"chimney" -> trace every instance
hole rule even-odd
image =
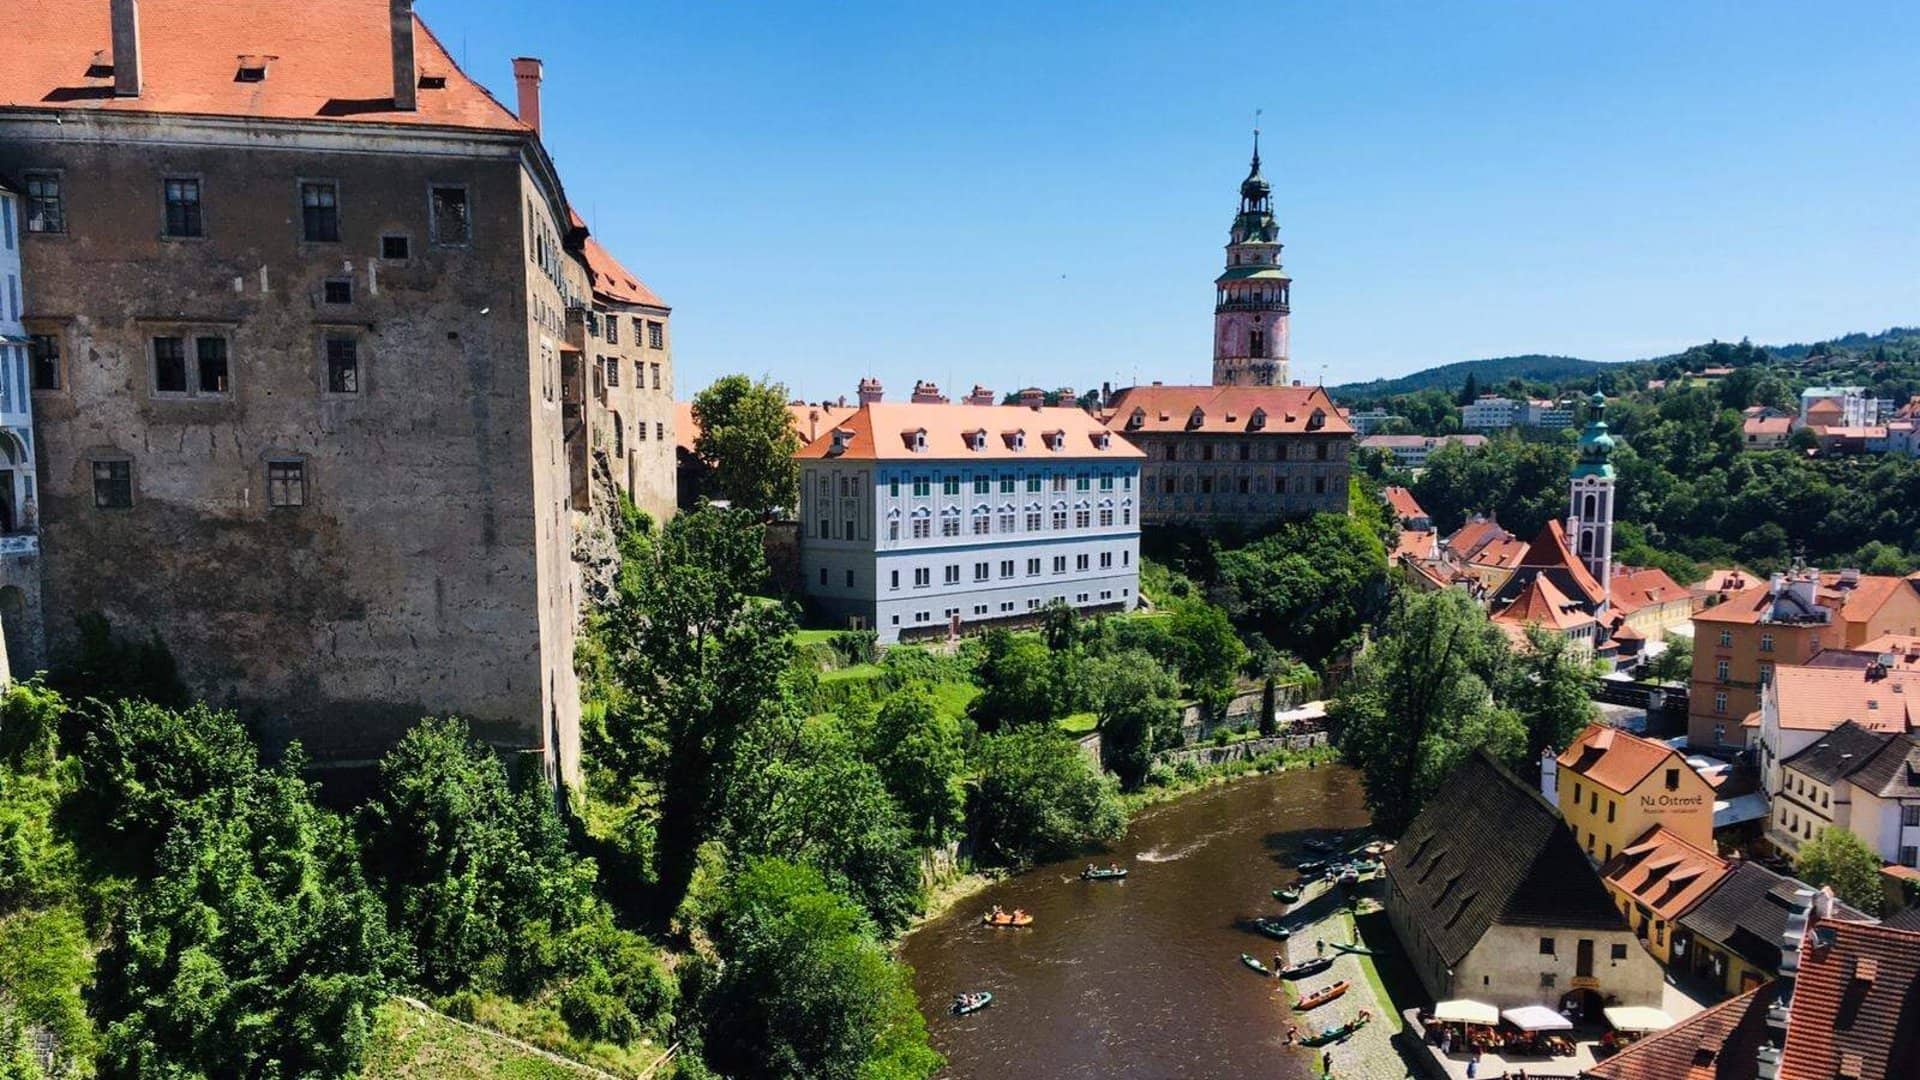
[[[867,377],[860,380],[857,389],[857,397],[859,404],[864,405],[879,403],[883,401],[883,385],[877,378]]]
[[[917,381],[910,399],[913,403],[936,404],[945,404],[948,399],[940,393],[937,384],[930,381]]]
[[[541,106],[540,91],[543,74],[543,64],[538,58],[521,57],[513,59],[513,69],[517,90],[517,117],[537,134],[541,134]]]
[[[1026,407],[1037,409],[1045,405],[1046,392],[1038,388],[1027,388],[1020,391],[1018,396],[1019,404]]]
[[[141,92],[141,63],[137,0],[111,0],[110,14],[115,96],[138,97]]]
[[[996,402],[992,391],[984,386],[976,383],[971,392],[965,400],[967,404],[977,406],[991,406]]]
[[[390,0],[390,21],[394,109],[401,111],[412,111],[416,109],[417,79],[414,44],[412,0]]]

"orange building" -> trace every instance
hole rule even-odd
[[[1657,825],[1702,850],[1712,850],[1714,789],[1675,749],[1660,741],[1643,738],[1603,724],[1592,724],[1558,757],[1553,781],[1561,814],[1591,860],[1604,864]]]

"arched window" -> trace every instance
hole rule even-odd
[[[1263,330],[1257,327],[1250,330],[1249,341],[1249,354],[1254,357],[1261,357],[1265,355],[1265,334]]]
[[[1596,504],[1597,502],[1595,494],[1589,493],[1584,498],[1583,520],[1590,522],[1596,520]]]
[[[615,412],[611,414],[613,429],[613,455],[617,460],[625,457],[624,442],[624,423],[619,413]]]

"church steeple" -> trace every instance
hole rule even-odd
[[[1606,398],[1597,388],[1589,400],[1589,420],[1579,439],[1578,459],[1570,478],[1570,499],[1566,530],[1567,540],[1606,595],[1610,585],[1615,486],[1615,471],[1610,460],[1615,444],[1605,421]]]
[[[1285,385],[1288,380],[1288,323],[1291,283],[1281,266],[1279,229],[1273,213],[1271,186],[1263,175],[1256,126],[1249,172],[1241,184],[1239,206],[1230,230],[1226,271],[1216,279],[1216,306],[1213,381],[1214,385]]]

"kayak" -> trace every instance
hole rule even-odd
[[[1301,1046],[1318,1047],[1343,1040],[1366,1025],[1370,1019],[1370,1013],[1363,1009],[1354,1019],[1343,1024],[1325,1029],[1303,1037],[1300,1041]]]
[[[1291,928],[1282,924],[1278,920],[1263,918],[1253,919],[1251,925],[1259,932],[1274,939],[1284,941],[1288,940],[1293,932]]]
[[[1319,870],[1327,864],[1323,860],[1315,859],[1305,859],[1296,862],[1295,866],[1298,872],[1303,875],[1309,875]]]
[[[990,914],[984,915],[982,921],[984,925],[1001,928],[1029,926],[1033,922],[1033,918],[1030,914],[1022,913],[1009,913],[1003,912],[998,915]]]
[[[1340,997],[1349,989],[1350,984],[1343,980],[1330,985],[1320,990],[1302,997],[1294,1007],[1295,1011],[1307,1011]]]
[[[1309,960],[1305,960],[1283,969],[1278,973],[1281,978],[1296,980],[1306,978],[1327,970],[1333,965],[1333,957],[1319,957]]]
[[[1354,944],[1333,943],[1331,947],[1336,950],[1345,953],[1367,956],[1378,956],[1383,954],[1378,950]]]
[[[1285,904],[1291,904],[1297,902],[1301,896],[1298,889],[1274,889],[1271,894],[1275,899]]]
[[[1114,868],[1112,869],[1097,869],[1083,870],[1080,875],[1082,880],[1091,881],[1125,879],[1130,871],[1124,868]]]
[[[1244,965],[1265,977],[1271,977],[1272,971],[1264,964],[1250,954],[1242,953],[1240,959]]]
[[[1368,874],[1376,872],[1381,868],[1381,864],[1377,861],[1370,859],[1364,859],[1351,864],[1351,869],[1364,874]]]
[[[983,992],[964,994],[956,996],[951,1006],[951,1011],[957,1015],[965,1015],[976,1012],[993,1004],[994,996],[991,992]]]

